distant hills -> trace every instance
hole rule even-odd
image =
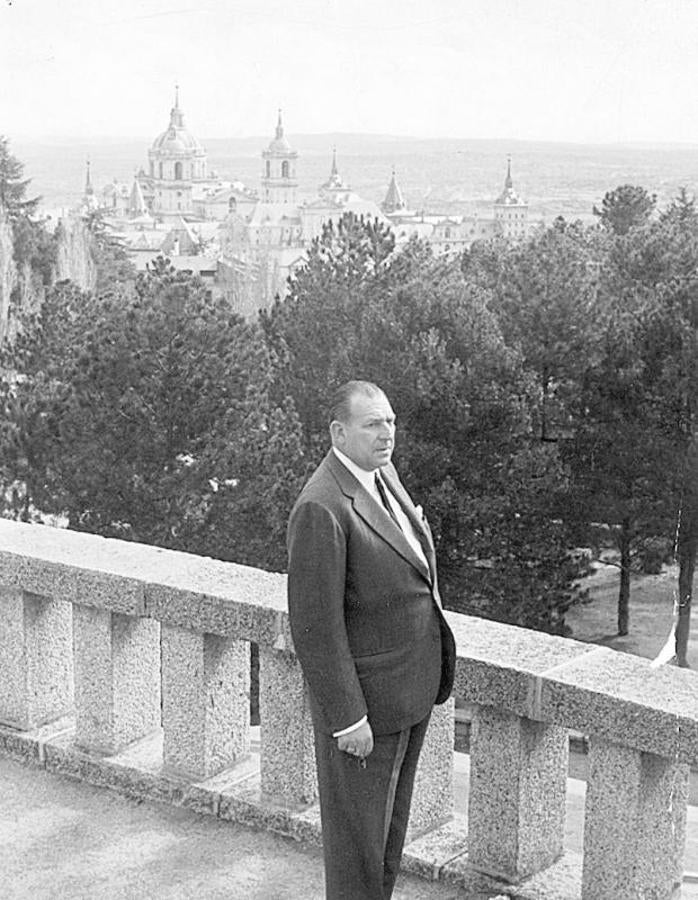
[[[408,205],[418,210],[460,213],[488,210],[504,183],[508,153],[511,157],[515,189],[529,202],[531,218],[550,222],[557,215],[590,220],[594,203],[598,204],[606,191],[624,183],[638,184],[657,194],[660,205],[667,204],[683,185],[692,193],[698,192],[698,147],[689,145],[631,144],[590,145],[541,142],[410,137],[340,133],[286,135],[298,153],[299,196],[311,196],[330,173],[333,146],[336,150],[339,172],[358,194],[380,203],[385,195],[393,166]],[[74,206],[81,197],[85,179],[85,160],[90,157],[93,184],[97,190],[115,178],[129,183],[140,166],[147,167],[147,153],[156,133],[143,139],[38,139],[10,140],[11,149],[25,164],[25,175],[31,179],[34,192],[42,195],[45,208]],[[261,173],[261,152],[271,140],[268,135],[256,137],[200,139],[208,152],[209,167],[225,179],[239,179],[256,189]]]

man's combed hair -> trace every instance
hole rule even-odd
[[[384,391],[374,383],[362,380],[351,380],[341,385],[334,393],[329,410],[329,424],[336,420],[345,423],[351,418],[351,403],[354,396],[359,395],[370,397],[384,396]]]

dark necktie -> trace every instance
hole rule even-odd
[[[380,476],[376,473],[375,479],[376,487],[382,503],[388,513],[400,530],[402,529],[393,508],[388,499],[385,486]]]

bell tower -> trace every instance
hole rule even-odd
[[[528,204],[518,196],[514,189],[511,171],[511,155],[508,159],[507,173],[503,191],[494,203],[494,212],[495,222],[500,234],[506,238],[517,239],[525,237],[528,229]]]
[[[298,183],[296,176],[296,163],[298,156],[297,151],[293,150],[284,134],[281,110],[279,110],[275,136],[266,150],[262,151],[263,167],[261,183],[261,201],[271,203],[283,203],[294,204],[296,200],[296,190]]]

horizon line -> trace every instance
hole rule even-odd
[[[652,148],[667,147],[689,149],[698,147],[698,141],[663,140],[659,139],[639,140],[634,139],[609,141],[550,138],[465,137],[448,135],[429,136],[356,131],[328,131],[324,132],[300,132],[288,134],[291,140],[301,140],[339,137],[397,142],[402,141],[413,143],[422,142],[456,142],[518,145],[547,144],[564,146],[609,148],[640,147]],[[35,142],[87,144],[95,142],[108,143],[122,142],[151,144],[154,139],[152,135],[131,135],[101,134],[88,136],[71,134],[20,134],[13,136],[6,133],[0,133],[10,144],[14,142],[27,143]],[[248,135],[211,135],[198,139],[205,147],[206,141],[246,142],[257,141],[261,145],[270,142],[269,134],[252,134]]]

